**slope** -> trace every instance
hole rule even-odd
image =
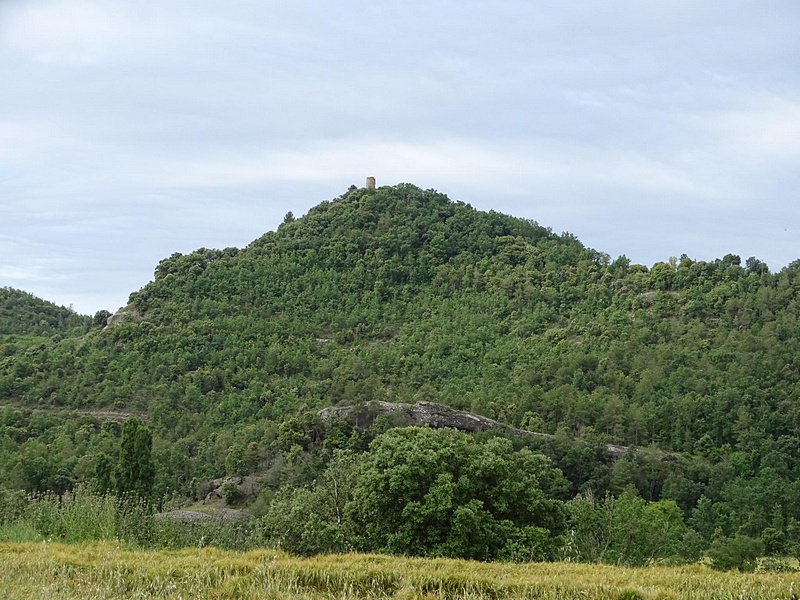
[[[85,327],[87,323],[87,318],[67,309],[41,299],[25,292],[7,287],[2,287],[0,291],[0,335],[26,335],[45,336],[57,333],[65,333],[73,329]]]
[[[187,255],[175,254],[158,264],[153,282],[131,295],[127,321],[80,337],[54,341],[0,363],[0,400],[24,406],[107,407],[145,412],[154,434],[161,490],[192,488],[192,480],[257,469],[268,448],[288,430],[280,424],[327,406],[373,400],[400,402],[428,400],[467,410],[525,429],[624,445],[657,446],[688,455],[670,464],[642,451],[597,476],[582,454],[559,463],[577,490],[588,485],[600,493],[634,488],[647,499],[674,498],[689,516],[706,496],[718,508],[712,523],[724,522],[728,532],[744,525],[757,532],[771,525],[785,531],[800,514],[791,501],[799,478],[800,412],[797,405],[800,264],[772,275],[760,261],[729,255],[712,262],[694,261],[686,256],[648,268],[586,248],[570,234],[559,235],[530,221],[478,210],[438,193],[405,184],[376,190],[353,189],[335,200],[321,204],[242,249],[200,250]],[[37,438],[46,450],[61,438],[64,460],[49,468],[76,482],[91,475],[93,455],[113,448],[113,434],[95,423],[87,441],[62,429]],[[30,434],[6,436],[14,453],[35,437]],[[9,460],[0,469],[9,474],[22,463]],[[14,479],[30,487],[30,474]]]

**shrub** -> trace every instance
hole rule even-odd
[[[732,538],[722,536],[715,539],[709,548],[708,555],[712,560],[712,567],[719,570],[739,569],[741,571],[754,571],[757,564],[757,558],[765,551],[761,541],[742,534],[738,534]]]

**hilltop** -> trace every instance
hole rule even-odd
[[[0,290],[0,335],[23,335],[46,336],[53,335],[57,333],[66,333],[76,328],[84,328],[87,324],[87,318],[79,315],[70,309],[58,306],[53,303],[40,299],[29,293],[3,286]]]
[[[371,438],[351,429],[331,430],[315,416],[322,408],[373,401],[397,403],[435,402],[502,422],[510,427],[550,434],[526,443],[549,455],[567,479],[567,495],[589,490],[596,495],[634,493],[649,501],[673,500],[708,544],[716,530],[731,536],[741,531],[756,537],[769,528],[783,541],[799,536],[800,510],[794,501],[799,475],[800,413],[796,399],[800,380],[799,263],[772,274],[760,260],[729,255],[708,263],[684,256],[647,267],[585,247],[578,239],[524,219],[475,209],[435,191],[404,184],[372,190],[354,188],[263,235],[244,248],[204,249],[170,256],[157,265],[153,281],[130,296],[129,304],[112,325],[87,328],[80,336],[56,337],[0,360],[0,403],[19,407],[0,412],[7,452],[0,462],[0,475],[7,484],[29,490],[64,489],[94,477],[100,456],[118,453],[119,429],[88,412],[63,424],[51,411],[104,408],[144,415],[154,438],[157,492],[195,493],[199,482],[227,475],[261,474],[268,490],[289,482],[308,485],[324,467],[333,446],[363,451]],[[614,463],[603,451],[609,443],[640,448]]]

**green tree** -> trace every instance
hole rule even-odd
[[[755,569],[757,558],[764,553],[764,546],[761,541],[742,534],[737,534],[731,538],[723,536],[717,537],[712,543],[707,555],[712,559],[712,566],[716,569],[727,570],[736,568],[743,571],[751,571]]]
[[[353,483],[358,471],[358,457],[348,451],[336,450],[324,473],[309,487],[293,487],[288,485],[281,488],[274,497],[265,516],[259,521],[258,526],[265,540],[271,545],[297,554],[308,555],[321,553],[344,552],[352,550],[353,524],[345,517],[345,504],[351,497]]]
[[[113,488],[113,473],[114,469],[111,457],[104,452],[100,452],[96,457],[95,462],[95,487],[97,492],[101,494],[105,494]]]
[[[345,507],[358,532],[355,545],[363,550],[403,554],[448,556],[487,560],[498,558],[525,560],[543,559],[553,555],[564,526],[562,504],[557,498],[563,489],[563,478],[546,457],[524,449],[515,452],[509,439],[495,438],[483,442],[458,431],[412,427],[388,431],[374,440],[357,475],[351,500]]]
[[[107,325],[108,318],[113,314],[106,310],[98,310],[92,318],[92,325],[95,327],[99,327],[101,328]]]
[[[645,564],[648,559],[681,556],[682,544],[687,531],[682,514],[675,502],[671,500],[648,502],[637,496],[624,495],[617,498],[608,495],[601,501],[597,501],[590,494],[577,497],[568,503],[570,531],[566,547],[568,557],[581,561],[636,565]]]
[[[123,495],[129,494],[145,499],[149,499],[151,495],[155,478],[155,468],[152,456],[152,439],[150,431],[138,417],[131,417],[123,424],[119,459],[115,472],[115,483],[118,494]]]

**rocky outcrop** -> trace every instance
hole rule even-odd
[[[360,405],[331,407],[322,410],[318,413],[323,420],[343,418],[349,421],[357,428],[362,430],[371,427],[377,418],[388,418],[391,425],[399,427],[406,426],[428,426],[432,428],[451,428],[471,433],[489,430],[499,430],[516,435],[524,435],[547,436],[547,434],[531,432],[504,424],[489,418],[462,411],[437,403],[422,401],[412,404],[395,403],[380,401],[370,401]]]
[[[106,324],[106,327],[110,327],[121,323],[126,320],[132,320],[137,322],[142,320],[143,316],[139,311],[131,306],[127,306],[120,309],[114,314],[108,317]]]
[[[199,493],[202,498],[201,503],[211,502],[220,499],[228,501],[232,495],[243,500],[251,499],[257,495],[262,486],[260,480],[254,476],[244,476],[234,475],[226,477],[215,479],[200,486]]]
[[[432,428],[451,428],[471,433],[490,430],[495,430],[518,436],[537,436],[551,438],[551,434],[523,430],[492,419],[432,402],[422,401],[412,404],[395,403],[380,401],[371,401],[359,405],[339,406],[322,409],[319,413],[320,418],[325,421],[333,419],[345,419],[361,430],[369,429],[379,418],[388,419],[390,425],[395,427],[414,426],[428,426]],[[607,443],[606,450],[610,460],[616,460],[628,453],[628,447]]]

